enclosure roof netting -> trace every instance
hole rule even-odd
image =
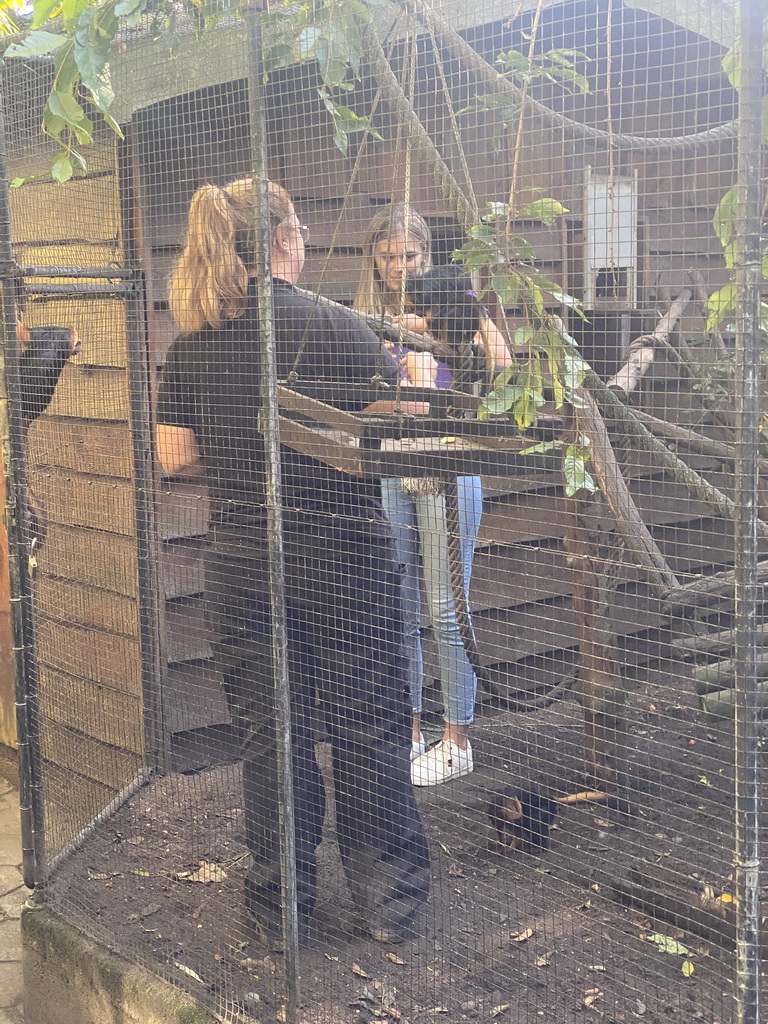
[[[249,71],[247,30],[244,21],[223,23],[199,40],[191,33],[178,39],[173,58],[169,60],[167,45],[162,39],[136,38],[112,61],[112,77],[118,87],[112,113],[118,122],[127,124],[136,111],[171,98],[230,81],[247,78]],[[664,19],[727,48],[732,43],[734,35],[734,10],[731,0],[623,0],[624,5]],[[490,24],[536,8],[539,0],[485,0],[480,4],[469,4],[464,0],[443,0],[435,6],[442,18],[455,30],[463,32],[481,24]],[[544,0],[544,7],[569,6],[553,0]],[[289,15],[293,8],[291,4],[283,9]]]

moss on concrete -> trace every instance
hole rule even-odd
[[[192,997],[110,951],[90,938],[65,918],[45,907],[27,907],[22,912],[22,936],[24,967],[24,999],[26,1018],[38,1024],[131,1024],[214,1024],[215,1018]]]

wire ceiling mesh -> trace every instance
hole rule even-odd
[[[3,66],[7,196],[3,292],[11,414],[7,449],[20,720],[29,792],[29,878],[50,907],[105,944],[187,991],[220,1021],[294,1022],[541,1020],[758,1022],[761,968],[757,817],[762,803],[766,542],[764,477],[765,171],[759,121],[765,90],[758,6],[742,3],[753,44],[739,43],[736,4],[695,0],[337,2],[211,13],[124,4],[109,60],[112,100],[86,75],[69,95],[42,49],[10,50]]]

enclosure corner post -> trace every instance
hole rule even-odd
[[[28,888],[42,887],[44,876],[44,822],[40,777],[40,757],[37,724],[36,676],[34,669],[33,621],[30,606],[31,594],[28,564],[25,453],[22,423],[17,404],[9,397],[18,381],[19,361],[16,339],[18,268],[13,258],[11,240],[9,188],[7,166],[7,149],[4,111],[0,108],[0,431],[5,489],[4,516],[8,541],[8,562],[14,663],[18,744],[23,879]],[[0,76],[4,75],[4,64],[0,61]]]
[[[260,428],[265,446],[266,492],[274,679],[280,847],[280,867],[285,969],[285,1024],[299,1024],[299,938],[297,904],[296,842],[292,765],[291,699],[288,660],[285,565],[283,543],[282,493],[276,338],[274,330],[271,257],[272,239],[267,168],[267,129],[264,99],[264,70],[262,28],[263,0],[252,0],[247,9],[248,39],[248,86],[252,177],[254,197],[258,311],[260,342],[261,394]]]
[[[760,409],[760,291],[761,269],[760,225],[761,147],[761,104],[763,88],[762,47],[763,0],[740,0],[740,67],[736,245],[735,274],[737,294],[736,379],[742,383],[736,392],[735,529],[735,669],[734,692],[735,768],[735,874],[737,913],[737,976],[736,999],[738,1024],[760,1024],[760,910],[757,675],[756,670],[758,473],[757,469]]]

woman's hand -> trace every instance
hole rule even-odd
[[[438,362],[430,352],[407,352],[402,362],[408,381],[412,386],[426,388],[434,388],[436,384],[436,377],[438,369]]]
[[[428,333],[428,323],[426,319],[415,314],[405,314],[402,316],[392,318],[392,324],[399,326],[406,330],[416,334],[424,334]]]

